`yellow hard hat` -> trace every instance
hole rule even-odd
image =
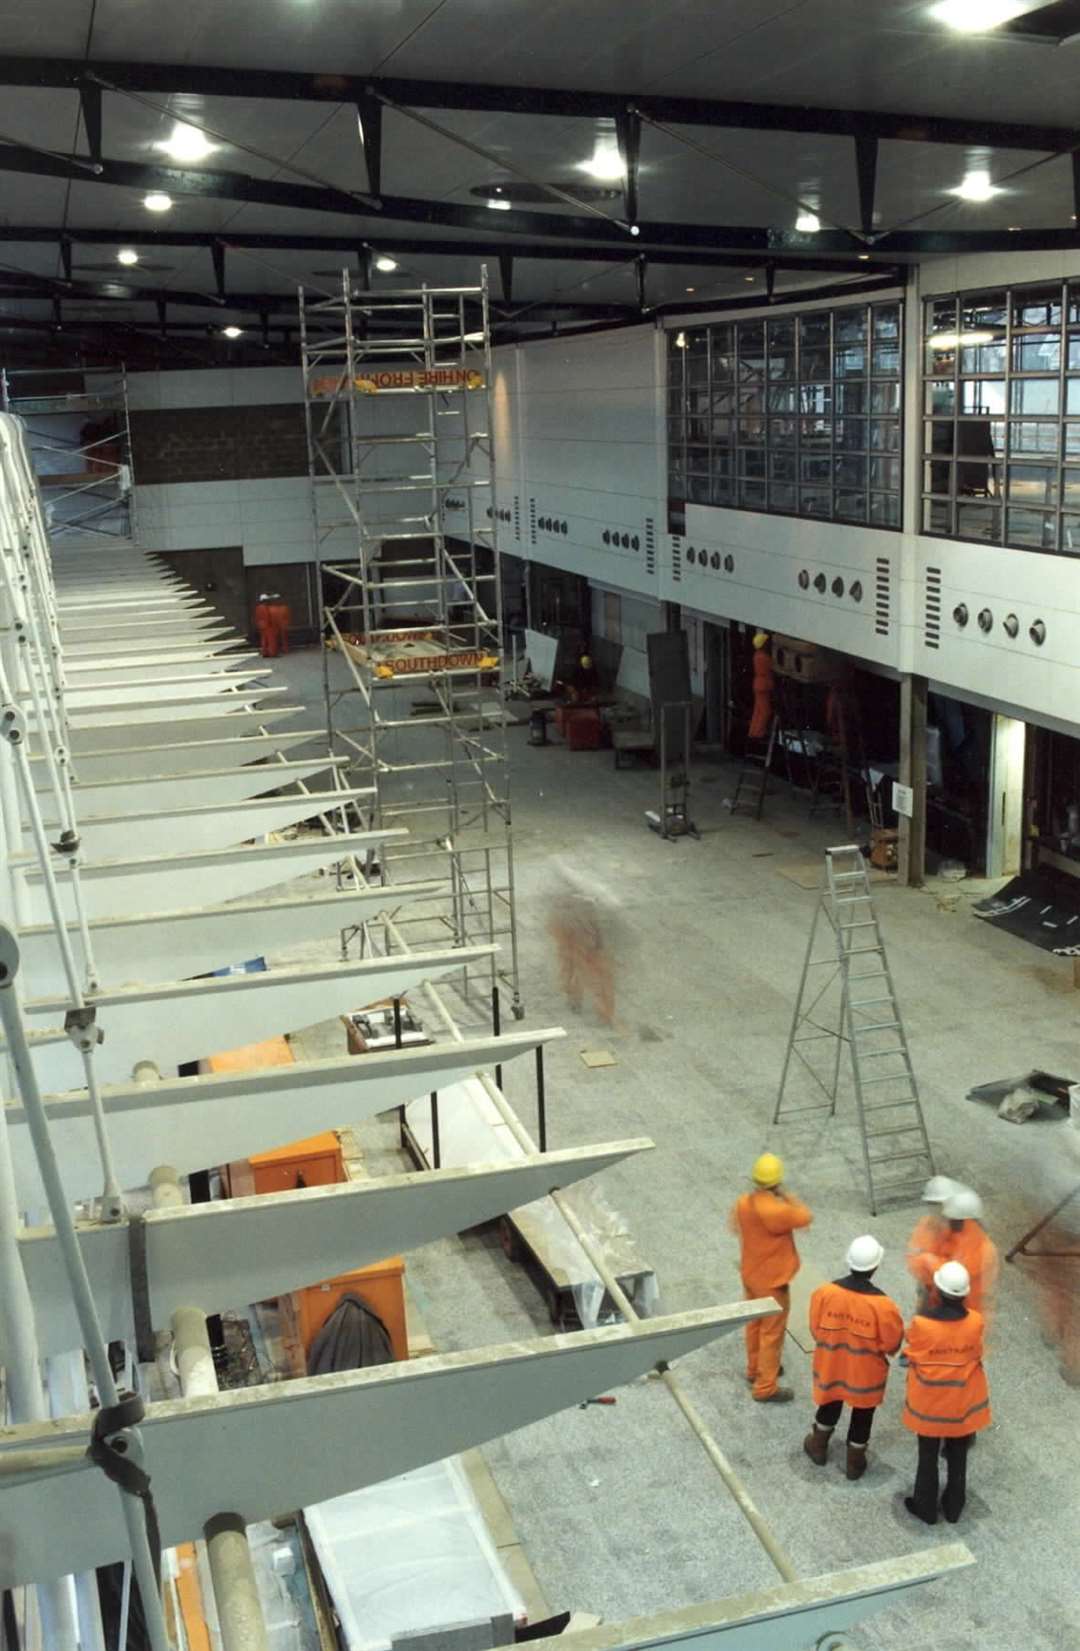
[[[752,640],[754,649],[760,649],[764,647],[769,640],[769,633],[759,630],[754,635]]]
[[[768,1188],[775,1187],[783,1181],[784,1167],[781,1159],[773,1153],[767,1152],[759,1156],[753,1165],[752,1178],[756,1185]]]
[[[580,666],[585,669],[591,668],[592,664],[591,655],[585,654],[581,656],[580,662]]]

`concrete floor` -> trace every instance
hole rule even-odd
[[[528,747],[523,729],[512,731],[519,927],[527,1024],[567,1027],[548,1059],[549,1142],[560,1147],[648,1133],[657,1150],[605,1174],[602,1189],[659,1275],[662,1311],[726,1302],[741,1294],[727,1215],[755,1156],[766,1144],[786,1157],[789,1182],[815,1209],[815,1224],[800,1244],[808,1265],[836,1276],[851,1236],[872,1229],[888,1249],[879,1280],[909,1312],[914,1296],[902,1262],[914,1206],[868,1217],[848,1088],[837,1120],[769,1126],[815,895],[782,873],[814,864],[843,828],[778,795],[761,823],[731,818],[722,805],[735,783],[731,768],[698,772],[693,809],[703,840],[665,844],[644,827],[643,811],[657,802],[654,773],[614,770],[611,754]],[[755,1407],[743,1386],[742,1348],[724,1339],[683,1364],[690,1391],[804,1576],[885,1558],[962,1536],[977,1557],[977,1568],[910,1598],[849,1636],[864,1651],[1053,1651],[1080,1643],[1080,1606],[1071,1529],[1080,1499],[1080,1393],[1060,1380],[1054,1354],[1041,1343],[1031,1279],[1018,1267],[1004,1267],[988,1365],[995,1419],[971,1461],[969,1506],[959,1527],[924,1528],[905,1513],[916,1448],[899,1421],[902,1375],[895,1373],[862,1483],[848,1485],[838,1462],[818,1471],[800,1450],[811,1413],[808,1359],[788,1337],[785,1366],[798,1401],[789,1407]],[[573,1410],[498,1441],[484,1451],[551,1606],[595,1611],[612,1621],[773,1582],[772,1568],[664,1389],[646,1381],[619,1393],[616,1408]],[[1080,1174],[1066,1127],[1036,1120],[1018,1129],[964,1098],[971,1085],[1039,1066],[1080,1077],[1071,965],[990,929],[970,915],[971,893],[948,884],[916,892],[882,884],[878,902],[939,1168],[977,1186],[987,1201],[987,1227],[1003,1252]],[[445,1350],[551,1331],[544,1308],[522,1272],[509,1268],[491,1235],[470,1233],[411,1254],[408,1271],[435,1342]],[[557,855],[599,890],[610,911],[618,961],[617,1022],[610,1029],[562,1000],[544,918],[560,877]],[[317,655],[293,655],[281,668],[299,696],[316,701]],[[535,1115],[529,1072],[507,1067],[506,1090],[530,1128]],[[589,1071],[579,1053],[609,1048],[618,1064]],[[388,1125],[371,1125],[365,1143],[370,1152],[389,1145]]]

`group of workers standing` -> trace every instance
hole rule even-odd
[[[884,1401],[891,1359],[898,1354],[907,1374],[902,1422],[919,1440],[914,1493],[904,1499],[907,1511],[927,1524],[959,1520],[966,1497],[967,1455],[975,1435],[992,1421],[983,1360],[986,1319],[997,1275],[997,1252],[981,1223],[982,1203],[975,1191],[946,1177],[934,1176],[923,1191],[926,1212],[910,1237],[907,1260],[919,1290],[918,1306],[906,1329],[898,1306],[872,1281],[885,1252],[873,1235],[858,1236],[847,1249],[845,1275],[814,1290],[809,1306],[815,1415],[802,1447],[813,1464],[824,1468],[845,1404],[850,1410],[844,1470],[849,1481],[862,1478],[875,1412]],[[731,1223],[740,1240],[740,1270],[747,1298],[773,1297],[780,1311],[746,1326],[747,1380],[757,1403],[790,1403],[794,1392],[779,1383],[784,1335],[790,1308],[790,1285],[800,1265],[793,1234],[813,1221],[809,1207],[783,1188],[783,1163],[767,1152],[752,1167],[753,1189],[736,1200]],[[946,1486],[939,1491],[939,1462],[945,1456]]]

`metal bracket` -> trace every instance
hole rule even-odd
[[[69,828],[63,831],[59,839],[50,845],[56,853],[72,859],[77,855],[81,845],[81,840],[77,832]]]
[[[0,738],[6,739],[12,747],[25,743],[26,729],[26,717],[22,710],[16,706],[8,704],[3,706],[0,716]]]
[[[96,1025],[96,1008],[89,1006],[79,1008],[71,1008],[65,1014],[64,1031],[76,1049],[83,1053],[89,1053],[104,1041],[104,1030]]]
[[[11,986],[18,973],[20,961],[19,946],[15,935],[7,926],[0,923],[0,989]]]

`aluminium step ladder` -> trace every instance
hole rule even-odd
[[[914,1198],[935,1168],[904,1027],[862,852],[857,846],[847,845],[826,849],[824,878],[810,933],[773,1119],[774,1125],[800,1114],[824,1112],[835,1116],[844,1043],[849,1049],[870,1209],[875,1216],[882,1202]],[[805,1068],[826,1098],[811,1105],[784,1104],[794,1058]],[[825,1074],[810,1060],[813,1045],[827,1050]],[[839,985],[839,1003],[829,999],[832,987]],[[836,1024],[825,1024],[831,1013]]]

